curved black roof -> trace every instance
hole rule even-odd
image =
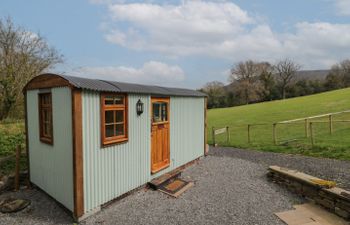
[[[116,92],[125,93],[146,94],[150,94],[164,96],[180,96],[201,97],[206,97],[207,95],[201,92],[189,89],[176,88],[146,85],[137,84],[120,82],[85,78],[72,76],[53,74],[61,77],[66,80],[72,85],[77,88],[96,91]]]

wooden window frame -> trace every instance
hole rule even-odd
[[[151,106],[151,118],[152,124],[157,125],[161,124],[165,124],[169,123],[170,120],[168,119],[170,118],[169,115],[170,109],[169,111],[170,105],[170,99],[166,97],[156,97],[158,98],[153,97],[152,99]],[[153,119],[153,103],[167,103],[167,119],[166,121],[154,122]]]
[[[127,94],[105,93],[101,93],[100,101],[101,113],[101,141],[102,147],[108,146],[116,144],[123,143],[128,141],[128,98]],[[106,137],[105,130],[106,123],[105,122],[105,112],[110,110],[113,111],[119,110],[123,110],[124,114],[124,122],[123,120],[124,128],[124,135],[115,136],[111,137]],[[122,104],[107,105],[105,104],[105,100],[106,96],[114,96],[112,97],[120,96],[124,97],[124,103]]]
[[[53,139],[54,141],[53,132],[53,121],[52,102],[52,93],[50,92],[45,92],[43,93],[39,93],[38,96],[38,100],[39,120],[39,131],[40,141],[47,144],[52,145],[53,145]],[[44,132],[43,111],[44,109],[49,110],[50,114],[51,114],[50,119],[49,127],[50,129],[50,136],[45,135]],[[42,97],[46,95],[47,96],[48,95],[50,99],[50,104],[43,104],[42,101]]]

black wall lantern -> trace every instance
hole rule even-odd
[[[136,107],[137,115],[141,115],[143,113],[144,109],[144,103],[139,99],[137,102]]]

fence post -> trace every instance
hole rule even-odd
[[[19,144],[16,148],[16,154],[15,171],[15,190],[18,191],[19,189],[20,177],[19,179],[20,173],[20,159],[21,151],[21,147]]]
[[[312,148],[314,145],[314,135],[313,128],[313,124],[311,121],[309,125],[310,129],[310,137]]]
[[[213,146],[215,147],[216,142],[215,141],[215,129],[216,128],[212,127],[212,131],[213,141]]]
[[[229,128],[227,125],[226,129],[227,135],[227,144],[231,143],[230,142],[230,137]]]
[[[247,131],[248,143],[252,142],[251,141],[250,136],[250,129],[251,125],[249,123],[247,126]]]
[[[306,139],[309,135],[308,129],[309,131],[308,124],[308,119],[305,119],[305,135]]]
[[[332,134],[333,132],[333,120],[332,115],[329,115],[329,133]]]
[[[277,123],[274,123],[273,126],[273,141],[276,146],[277,142],[277,132],[276,134],[277,130],[276,129]]]

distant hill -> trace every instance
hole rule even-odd
[[[298,71],[295,78],[296,81],[304,79],[309,80],[324,80],[330,71],[331,70],[300,70],[302,71]],[[234,89],[237,84],[234,82],[224,86],[224,89],[227,91]]]

